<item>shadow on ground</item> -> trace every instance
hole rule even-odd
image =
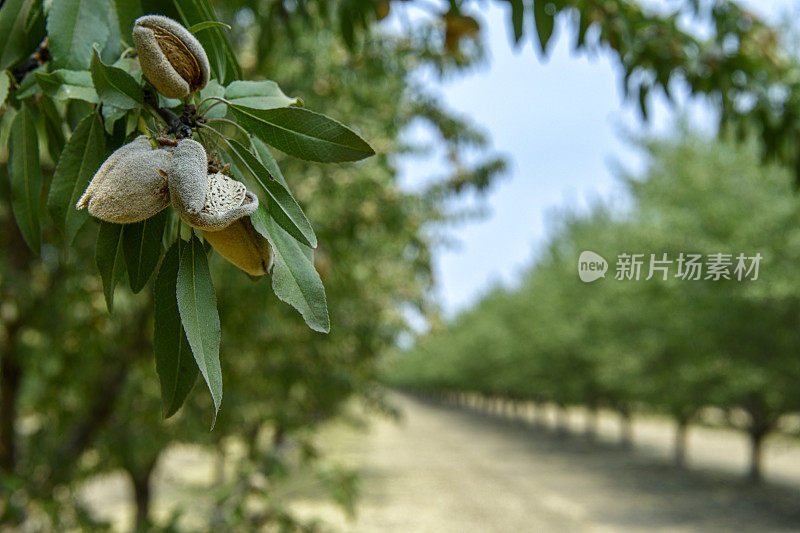
[[[758,487],[730,474],[680,469],[640,449],[624,449],[612,443],[590,441],[579,435],[565,435],[517,421],[398,394],[393,400],[404,414],[402,421],[376,420],[370,432],[340,443],[361,466],[363,492],[358,519],[344,526],[345,531],[363,532],[382,531],[490,532],[525,531],[547,532],[718,531],[800,531],[800,488],[765,484]]]

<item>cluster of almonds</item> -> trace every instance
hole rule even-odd
[[[257,276],[267,273],[271,259],[269,243],[254,229],[249,217],[258,208],[258,198],[241,183],[212,168],[209,173],[209,159],[203,145],[191,139],[152,143],[148,136],[142,135],[118,149],[102,164],[76,205],[79,210],[85,207],[92,216],[111,223],[133,223],[149,218],[171,204],[182,220],[203,233],[205,239],[225,258],[250,275]],[[170,98],[182,98],[205,86],[209,78],[209,65],[206,53],[195,37],[176,21],[163,16],[149,15],[137,19],[132,32],[143,74],[160,93]]]

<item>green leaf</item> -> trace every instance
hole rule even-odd
[[[295,107],[288,107],[272,109],[257,109],[235,105],[229,105],[231,110],[239,124],[266,143],[290,155],[307,160],[321,162],[336,162],[355,161],[374,155],[374,150],[354,132],[340,123],[330,118],[303,108]]]
[[[258,209],[251,217],[254,228],[269,240],[273,253],[273,265],[271,273],[272,287],[277,297],[298,310],[309,327],[317,332],[328,333],[330,328],[326,297],[324,287],[311,258],[310,250],[298,242],[273,220],[264,206],[260,205]]]
[[[105,44],[110,34],[108,22],[108,4],[106,0],[56,0],[52,5],[48,13],[47,28],[50,46],[54,64],[58,67],[75,70],[83,70],[88,69],[92,56],[92,48],[97,43],[101,49]]]
[[[212,99],[203,104],[203,115],[207,118],[221,118],[225,116],[227,111],[227,107],[226,104],[217,100]],[[224,97],[225,93],[225,88],[214,79],[211,79],[205,87],[199,91],[199,98],[201,101],[207,98],[214,97]]]
[[[139,0],[113,0],[116,9],[120,35],[128,44],[132,43],[131,35],[135,19],[144,14]]]
[[[44,71],[45,66],[40,66],[35,69],[29,75],[25,76],[19,84],[14,95],[19,102],[23,100],[39,94],[42,92],[40,86],[39,86],[35,77],[37,73]]]
[[[250,140],[255,150],[256,155],[261,162],[265,167],[271,176],[284,186],[289,191],[289,186],[282,173],[273,155],[265,143],[256,137],[250,136]]]
[[[37,131],[30,111],[27,106],[23,106],[16,116],[11,125],[8,142],[8,167],[12,208],[17,224],[24,239],[30,248],[38,254],[41,242],[39,215],[39,202],[42,185],[42,174],[40,166]]]
[[[44,94],[55,100],[67,100],[71,99],[80,100],[90,103],[98,103],[99,99],[97,93],[94,88],[91,73],[85,70],[80,71],[65,70],[61,69],[50,73],[36,72],[34,74],[35,79]]]
[[[104,47],[101,48],[101,56],[105,62],[113,62],[119,57],[122,52],[122,45],[120,31],[120,27],[116,3],[112,1],[108,1],[108,15],[107,24],[109,28],[109,34]]]
[[[80,122],[62,151],[53,176],[48,199],[48,209],[58,228],[64,236],[67,245],[71,244],[76,234],[89,216],[85,210],[77,211],[75,205],[104,160],[106,150],[102,124],[96,114],[92,113]]]
[[[48,151],[53,161],[58,161],[66,141],[64,134],[64,120],[54,104],[53,100],[47,97],[44,97],[39,100],[39,108],[42,118],[43,126],[47,140],[48,147]]]
[[[197,38],[205,50],[209,59],[213,78],[218,79],[222,84],[227,84],[234,80],[242,77],[242,72],[226,33],[219,26],[213,26],[198,34]],[[216,21],[217,17],[209,1],[205,0],[173,0],[174,5],[183,23],[187,27],[209,21]]]
[[[523,36],[524,30],[524,16],[525,6],[523,0],[507,0],[511,7],[511,14],[510,12],[512,26],[514,34],[514,39],[515,43],[519,43],[519,42]]]
[[[547,52],[547,45],[553,33],[554,25],[555,5],[549,0],[534,0],[534,7],[533,11],[541,52],[545,56]]]
[[[168,211],[165,209],[146,220],[132,224],[125,224],[123,232],[123,250],[128,273],[130,288],[136,294],[146,285],[157,265],[162,252],[162,237],[167,218]]]
[[[6,0],[0,9],[0,71],[8,68],[27,56],[31,51],[29,46],[30,44],[26,29],[26,23],[30,10],[36,7],[36,2],[32,0]]]
[[[122,241],[123,225],[100,221],[95,251],[95,262],[102,280],[105,299],[109,313],[113,311],[113,301],[115,288],[120,279],[124,276],[125,270]]]
[[[214,421],[221,403],[222,395],[222,380],[219,356],[219,347],[221,336],[215,293],[209,270],[206,254],[201,242],[192,234],[191,242],[182,250],[177,279],[177,303],[182,324],[199,370],[209,388],[215,408]]]
[[[312,227],[299,205],[288,190],[279,182],[272,177],[268,171],[261,163],[249,150],[236,140],[228,140],[235,153],[231,154],[237,167],[247,180],[267,194],[272,201],[268,203],[270,214],[279,225],[304,244],[316,248],[317,241]]]
[[[205,21],[192,25],[191,27],[187,28],[190,33],[195,34],[204,30],[215,27],[220,27],[225,28],[230,31],[232,29],[230,25],[217,21]]]
[[[258,109],[271,109],[290,106],[298,103],[298,99],[286,96],[276,83],[270,80],[256,81],[243,81],[239,80],[233,82],[225,88],[225,99],[233,104]]]
[[[122,109],[132,109],[142,105],[143,101],[142,91],[135,79],[122,69],[112,66],[103,63],[96,48],[93,51],[91,63],[91,77],[98,95],[103,104],[110,105]]]
[[[108,135],[113,135],[114,124],[127,113],[127,110],[118,108],[111,105],[103,105],[101,109],[101,114],[103,118],[103,122],[104,128]]]
[[[3,71],[5,72],[0,73],[0,107],[4,103],[7,97],[10,86],[10,77],[8,71]]]
[[[198,373],[198,367],[192,355],[192,351],[182,325],[177,300],[177,279],[182,247],[188,247],[189,243],[179,239],[169,249],[165,255],[154,283],[154,348],[156,367],[161,387],[162,409],[164,418],[169,418],[180,408],[195,383]]]
[[[251,136],[250,140],[256,155],[268,171],[272,177],[280,183],[289,191],[289,187],[274,157],[268,147],[260,140]],[[313,264],[314,249],[305,245],[300,245],[304,252]]]
[[[119,57],[111,66],[124,70],[127,73],[136,81],[137,85],[141,84],[142,74],[138,60],[138,59],[131,57]]]
[[[579,10],[579,20],[577,34],[577,38],[575,44],[575,50],[579,49],[583,47],[585,43],[585,39],[588,29],[591,24],[592,20],[586,8]]]
[[[160,94],[157,95],[159,106],[162,108],[173,109],[173,110],[182,104],[182,100],[173,98],[168,98]]]

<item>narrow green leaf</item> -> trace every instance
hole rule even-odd
[[[523,0],[508,0],[511,7],[510,17],[514,34],[514,39],[515,43],[519,43],[523,36],[524,32],[524,16],[525,6]]]
[[[105,130],[109,136],[113,134],[114,128],[114,124],[126,114],[128,110],[123,109],[110,105],[103,105],[101,109],[101,114],[103,118],[103,125]]]
[[[48,199],[48,208],[53,219],[65,238],[67,245],[71,244],[76,234],[89,216],[85,210],[77,211],[75,205],[104,160],[106,150],[102,124],[96,114],[92,113],[80,122],[62,151],[53,176]]]
[[[15,37],[14,33],[19,34],[24,27],[25,13],[23,9],[26,0],[5,0],[0,9],[0,68],[5,69],[21,58],[24,54],[18,35]]]
[[[108,4],[106,0],[59,0],[52,3],[47,19],[47,29],[51,51],[54,63],[57,67],[75,70],[84,70],[89,68],[92,55],[92,48],[96,43],[101,48],[105,45],[110,33],[108,22]]]
[[[120,35],[128,44],[132,44],[132,40],[131,35],[135,19],[144,14],[139,0],[113,0],[116,9]]]
[[[21,101],[41,93],[42,91],[35,78],[36,74],[44,71],[46,67],[44,66],[39,66],[33,70],[30,74],[24,77],[15,91],[14,95],[18,101]]]
[[[270,214],[280,226],[301,242],[313,248],[317,246],[317,240],[311,225],[301,208],[288,190],[279,182],[272,177],[269,172],[249,150],[236,140],[228,140],[235,153],[231,154],[238,169],[253,186],[267,194],[272,201],[268,203]]]
[[[91,63],[91,77],[98,95],[103,104],[110,105],[122,109],[133,109],[143,104],[143,93],[135,79],[124,70],[103,63],[96,48],[93,51]]]
[[[23,106],[16,116],[11,125],[8,142],[8,165],[12,210],[18,226],[24,239],[30,248],[38,254],[40,248],[41,240],[39,214],[39,202],[42,185],[42,175],[40,164],[37,132],[31,113],[27,106]]]
[[[225,99],[233,104],[258,109],[270,109],[289,106],[297,104],[298,99],[287,97],[275,82],[270,80],[256,81],[247,81],[237,80],[228,85],[225,90]]]
[[[196,36],[208,55],[212,73],[212,77],[218,79],[222,84],[227,84],[234,80],[242,77],[242,72],[226,33],[218,25],[202,31]],[[172,0],[184,26],[188,27],[208,21],[214,21],[218,20],[213,8],[208,0]]]
[[[138,86],[141,83],[142,75],[138,59],[131,57],[119,57],[111,66],[121,69],[131,76],[136,82]]]
[[[163,108],[172,109],[176,111],[178,106],[181,106],[182,102],[180,99],[168,98],[160,94],[157,95],[158,99],[159,107]]]
[[[195,382],[198,374],[198,367],[192,355],[192,351],[182,325],[177,300],[177,278],[182,248],[190,246],[188,242],[179,239],[166,252],[154,283],[154,351],[157,371],[161,386],[162,410],[164,418],[168,418],[177,412],[184,402]]]
[[[44,97],[39,100],[39,109],[42,117],[42,121],[48,146],[48,151],[53,161],[58,161],[62,150],[66,142],[64,132],[64,119],[51,98]]]
[[[219,356],[219,347],[221,336],[215,293],[209,270],[206,254],[202,244],[193,234],[191,240],[182,252],[178,271],[176,292],[178,309],[183,327],[199,370],[209,388],[215,409],[214,421],[219,410],[222,397],[222,380]]]
[[[554,27],[555,6],[551,0],[534,0],[534,7],[533,11],[535,23],[539,40],[541,54],[546,55],[547,51],[547,45],[552,35]]]
[[[4,103],[7,97],[10,86],[10,77],[8,71],[4,71],[0,73],[0,107]]]
[[[311,250],[299,243],[273,220],[264,206],[260,205],[258,209],[251,217],[254,228],[269,240],[273,253],[273,264],[271,275],[273,290],[278,298],[298,310],[309,327],[316,331],[327,333],[331,330],[324,287],[311,258]]]
[[[592,20],[585,6],[583,9],[579,9],[579,21],[577,31],[577,38],[575,42],[575,50],[579,49],[583,47],[585,43],[585,37]]]
[[[287,107],[272,109],[257,109],[231,104],[230,108],[239,124],[266,143],[290,155],[306,160],[322,162],[336,162],[355,161],[374,155],[374,150],[354,132],[340,123],[330,118],[303,108],[295,107]]]
[[[190,33],[195,34],[209,28],[218,27],[224,28],[230,31],[232,29],[230,25],[217,21],[205,21],[192,25],[191,27],[187,28]]]
[[[26,30],[26,22],[29,17],[29,13],[32,8],[36,8],[36,2],[32,0],[5,0],[0,8],[0,70],[4,70],[26,57],[31,52],[29,48],[30,42]]]
[[[221,118],[225,116],[227,112],[227,104],[215,99],[211,99],[204,103],[202,108],[203,114],[206,118]],[[218,97],[222,98],[225,94],[225,88],[214,79],[211,79],[207,85],[200,91],[199,96],[201,101],[207,98]]]
[[[260,140],[251,136],[250,140],[256,155],[268,171],[273,178],[290,190],[288,185],[274,157],[268,147]],[[301,248],[309,259],[313,264],[314,253],[314,249],[301,243]]]
[[[100,221],[95,251],[95,262],[102,280],[105,299],[109,313],[113,311],[113,301],[115,288],[120,279],[124,276],[125,270],[122,241],[123,225]]]
[[[265,167],[271,176],[284,186],[288,190],[290,190],[289,186],[282,173],[273,155],[265,143],[256,137],[250,136],[250,141],[254,148],[257,157]]]
[[[646,121],[649,119],[649,115],[647,101],[647,97],[649,92],[649,88],[646,84],[642,84],[639,86],[638,97],[638,101],[643,120]]]
[[[168,211],[165,209],[146,220],[132,224],[125,224],[123,232],[123,250],[128,273],[130,288],[136,294],[146,285],[157,265],[162,252],[162,237],[167,218]]]
[[[35,79],[44,94],[55,100],[82,100],[89,103],[98,103],[99,99],[94,87],[91,74],[88,70],[80,71],[65,70],[61,69],[50,73],[36,72],[34,74]]]
[[[122,52],[122,45],[120,31],[120,27],[116,3],[112,1],[107,1],[108,13],[107,24],[109,28],[109,34],[104,47],[100,48],[101,52],[101,56],[105,62],[113,62],[119,57]]]

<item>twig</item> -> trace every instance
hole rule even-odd
[[[180,117],[168,109],[159,107],[157,97],[150,91],[144,90],[144,102],[157,113],[165,122],[167,126],[167,133],[175,135],[177,139],[189,138],[192,134],[192,127],[197,125],[196,119],[187,115],[186,105],[184,111]]]
[[[26,62],[14,69],[12,73],[16,85],[19,85],[26,75],[53,58],[49,50],[49,43],[48,38],[45,38]]]

